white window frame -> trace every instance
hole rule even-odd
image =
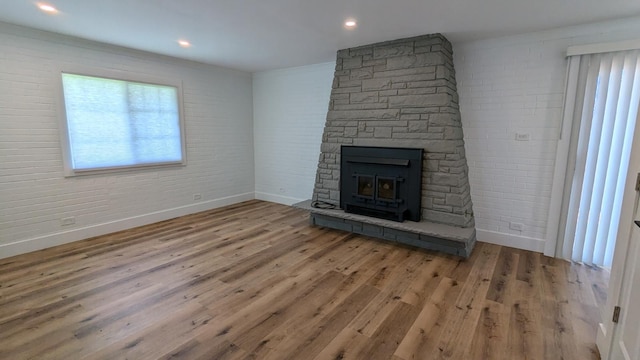
[[[59,129],[63,163],[64,177],[70,177],[88,175],[123,172],[144,169],[163,168],[181,166],[187,166],[186,133],[183,109],[183,98],[182,81],[170,77],[161,79],[140,75],[133,75],[129,73],[110,71],[103,69],[65,69],[63,68],[58,71],[57,80],[59,86],[58,107]],[[64,94],[63,80],[62,78],[63,74],[70,74],[144,84],[175,87],[177,91],[178,111],[182,161],[149,163],[109,167],[103,167],[87,169],[74,169],[73,166]]]

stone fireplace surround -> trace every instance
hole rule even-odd
[[[331,97],[322,140],[313,199],[338,206],[340,198],[340,153],[342,145],[358,146],[423,148],[421,211],[421,222],[406,221],[402,223],[347,213],[339,209],[321,209],[310,207],[311,200],[295,205],[310,210],[312,224],[354,232],[467,257],[475,244],[475,228],[455,77],[451,43],[441,33],[380,43],[338,51]]]

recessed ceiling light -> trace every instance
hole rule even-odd
[[[352,29],[356,27],[357,26],[357,22],[353,19],[347,19],[344,24],[345,28],[350,29]]]
[[[46,3],[37,3],[38,8],[43,11],[50,14],[55,14],[59,12],[53,5]]]
[[[186,48],[190,47],[191,45],[191,43],[189,41],[185,40],[178,40],[178,43],[181,47]]]

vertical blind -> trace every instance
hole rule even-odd
[[[172,86],[150,84],[64,73],[62,77],[71,162],[73,170],[85,170],[178,162],[183,161],[182,142],[177,88]]]
[[[633,135],[637,118],[640,99],[640,51],[634,50],[600,54],[581,55],[580,61],[571,63],[580,65],[577,95],[577,103],[574,126],[577,126],[577,141],[572,142],[575,168],[571,185],[562,246],[562,256],[573,261],[610,268],[619,224],[621,206]]]

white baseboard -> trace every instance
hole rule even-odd
[[[505,246],[542,253],[544,250],[545,244],[545,240],[509,234],[477,229],[476,232],[476,237],[478,241]]]
[[[273,202],[286,205],[291,205],[305,200],[307,199],[301,199],[274,194],[261,192],[255,192],[255,199]]]
[[[132,228],[198,212],[212,209],[253,199],[263,200],[287,205],[291,205],[306,200],[260,192],[250,192],[236,195],[155,212],[109,222],[70,230],[0,245],[0,258],[4,258],[39,250],[51,247]],[[545,241],[544,240],[478,229],[476,235],[479,241],[543,253]]]
[[[149,224],[177,217],[199,212],[254,199],[256,197],[252,191],[247,193],[216,199],[164,210],[104,223],[70,230],[28,239],[17,241],[12,243],[0,245],[0,258],[4,258],[39,250],[89,238]]]

